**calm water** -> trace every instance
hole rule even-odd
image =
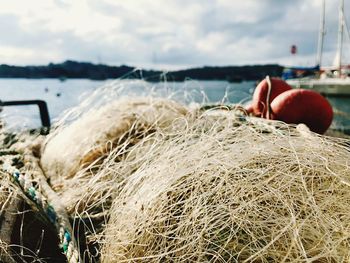
[[[13,100],[20,100],[41,99],[47,102],[51,119],[54,121],[66,110],[74,106],[78,105],[81,100],[97,89],[111,82],[112,81],[95,81],[83,79],[60,81],[56,79],[0,79],[0,100],[4,101]],[[202,102],[205,97],[207,102],[243,103],[247,103],[251,98],[255,87],[255,82],[229,83],[225,81],[188,81],[184,82],[150,83],[148,85],[157,89],[163,89],[170,93],[179,91],[182,95],[185,91],[190,91],[191,97],[188,101],[193,101]],[[16,107],[5,107],[1,113],[1,117],[9,127],[33,128],[41,126],[38,111],[36,106],[18,106]],[[328,98],[335,110],[336,114],[332,125],[333,128],[350,130],[350,98]],[[121,80],[126,88],[137,90],[137,85],[144,85],[145,83],[126,80]]]

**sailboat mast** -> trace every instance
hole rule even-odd
[[[320,68],[321,67],[322,59],[323,48],[325,32],[325,0],[322,0],[322,6],[320,20],[319,36],[318,40],[317,57],[316,66],[317,64]]]
[[[339,71],[339,74],[341,74],[341,66],[342,60],[341,62],[343,43],[343,39],[344,21],[344,0],[341,0],[340,2],[339,11],[339,15],[338,34],[338,39],[337,54],[337,58],[336,65]]]

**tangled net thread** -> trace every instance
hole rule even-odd
[[[242,116],[235,111],[226,111],[221,108],[205,111],[194,110],[169,100],[149,98],[143,98],[141,104],[137,102],[117,102],[112,110],[101,109],[72,121],[70,125],[60,128],[42,143],[42,152],[38,157],[44,172],[73,221],[89,223],[84,234],[88,244],[95,244],[100,262],[346,262],[350,261],[350,197],[349,148],[345,140],[316,135],[302,125],[296,127],[282,123]],[[74,133],[82,127],[87,129],[83,136]],[[81,250],[84,260],[92,256]],[[6,201],[5,192],[1,192],[1,203]],[[2,250],[7,252],[5,243]]]

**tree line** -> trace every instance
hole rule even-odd
[[[124,65],[118,66],[112,66],[100,64],[95,64],[87,62],[80,62],[69,60],[57,64],[51,63],[45,66],[16,66],[4,64],[0,65],[0,78],[58,78],[62,79],[77,78],[83,78],[97,80],[115,79],[119,78],[132,79],[143,79],[149,81],[162,81],[166,79],[170,81],[183,81],[187,79],[206,80],[225,80],[231,82],[235,82],[255,80],[259,80],[263,78],[267,75],[277,77],[282,75],[283,67],[277,64],[263,65],[233,66],[213,67],[209,66],[166,72],[155,70],[142,70],[137,68]]]

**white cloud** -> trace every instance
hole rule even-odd
[[[300,63],[304,60],[309,61],[315,56],[321,0],[304,1],[300,0],[247,0],[243,1],[221,0],[78,0],[71,1],[65,0],[34,0],[30,1],[14,0],[0,0],[0,33],[2,37],[0,44],[0,63],[17,64],[39,64],[63,61],[67,59],[115,64],[128,64],[136,66],[152,65],[156,67],[169,66],[174,67],[210,65],[226,65],[260,63]],[[328,54],[333,53],[337,24],[337,4],[333,3],[327,7],[328,36],[332,41],[324,46]],[[297,44],[299,52],[296,58],[288,53],[291,44]]]
[[[10,64],[25,64],[29,65],[34,64],[45,64],[52,60],[57,60],[61,58],[62,54],[50,51],[43,51],[39,52],[36,50],[28,48],[0,46],[0,61],[8,61],[12,63]],[[36,60],[33,64],[33,58],[37,59]]]
[[[196,44],[196,48],[197,47],[199,51],[211,53],[216,52],[218,52],[218,50],[221,50],[226,47],[223,45],[227,45],[226,40],[227,42],[226,38],[225,34],[224,34],[220,32],[211,32],[204,38],[198,40]]]

